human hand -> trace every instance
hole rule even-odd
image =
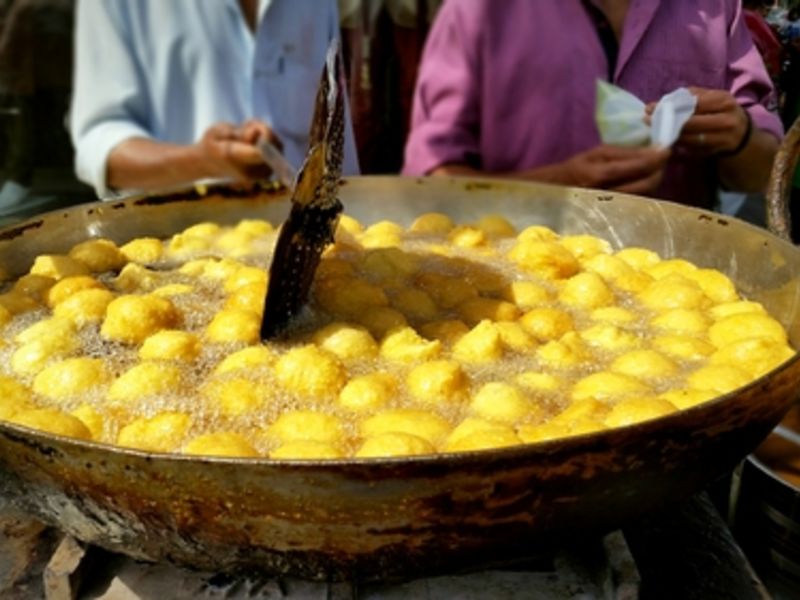
[[[583,187],[606,189],[635,194],[647,194],[655,191],[662,180],[665,166],[670,155],[670,149],[651,147],[625,147],[606,145],[600,145],[587,151],[575,155],[563,164],[566,175],[566,183]]]
[[[227,123],[217,123],[208,128],[195,147],[210,177],[226,177],[238,180],[250,181],[266,179],[272,174],[256,145],[260,139],[267,139],[281,150],[282,143],[274,132],[264,122],[257,120],[250,120],[238,126]]]
[[[689,87],[689,91],[697,97],[697,103],[694,115],[686,123],[677,142],[693,156],[704,157],[722,153],[729,153],[739,148],[748,133],[750,127],[749,118],[744,109],[728,91]],[[650,115],[654,105],[648,105],[647,110]]]

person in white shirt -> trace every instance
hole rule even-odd
[[[69,123],[76,154],[77,177],[92,185],[100,197],[108,197],[124,191],[161,189],[199,180],[221,178],[242,181],[261,179],[270,174],[254,143],[263,136],[280,146],[289,162],[298,168],[305,154],[315,95],[329,42],[340,34],[336,0],[78,0],[76,20],[74,87]],[[345,139],[344,175],[359,172],[352,128],[348,118]]]

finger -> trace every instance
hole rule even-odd
[[[729,130],[736,127],[739,123],[739,118],[738,112],[730,112],[700,115],[696,115],[688,120],[682,129],[682,133],[695,134],[702,132],[706,134]]]
[[[239,141],[227,141],[225,147],[225,159],[232,165],[236,167],[242,167],[250,165],[258,165],[264,163],[263,158],[259,150],[254,145]]]
[[[638,157],[625,160],[618,161],[605,165],[604,176],[607,185],[618,185],[637,180],[646,178],[653,174],[662,171],[670,152],[661,150],[657,152],[644,153]]]
[[[708,113],[712,113],[725,112],[734,109],[738,103],[730,92],[723,90],[717,90],[697,88],[689,88],[697,98],[697,104],[695,110],[695,115],[700,115]]]
[[[621,184],[612,188],[615,191],[633,194],[649,194],[656,190],[660,184],[663,178],[663,171],[659,170],[643,178]]]
[[[233,124],[226,122],[220,122],[212,125],[206,130],[203,137],[205,137],[217,140],[234,139],[238,138],[237,129]]]
[[[275,146],[280,150],[284,150],[282,142],[274,130],[261,120],[252,119],[245,122],[242,126],[242,141],[253,144],[257,143],[260,139],[265,139]]]

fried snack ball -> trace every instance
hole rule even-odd
[[[48,290],[56,283],[55,279],[49,276],[32,274],[27,274],[20,277],[13,285],[12,290],[33,298],[38,302],[42,302],[46,298]]]
[[[132,293],[152,290],[159,287],[164,275],[163,273],[151,270],[136,263],[128,263],[110,283],[115,290]]]
[[[708,312],[712,319],[716,321],[721,320],[724,318],[738,314],[751,313],[756,313],[767,314],[762,304],[754,301],[739,300],[739,301],[728,302],[719,304],[710,308]]]
[[[605,419],[603,423],[609,427],[620,427],[635,424],[644,421],[653,419],[673,413],[678,409],[670,402],[662,398],[646,396],[624,399],[617,403],[611,410]]]
[[[97,273],[101,273],[118,269],[122,267],[127,261],[125,257],[115,243],[107,239],[100,238],[96,239],[92,239],[79,243],[72,247],[68,254],[70,258],[82,263],[92,272]]]
[[[399,224],[385,220],[376,223],[366,228],[363,232],[358,235],[358,241],[366,248],[375,248],[401,246],[404,229]]]
[[[647,308],[658,311],[683,308],[688,309],[699,309],[706,308],[711,301],[694,281],[677,274],[670,274],[653,282],[637,295],[637,299]]]
[[[314,440],[296,440],[285,443],[269,453],[269,457],[273,459],[338,459],[344,456],[341,450],[333,444]]]
[[[174,305],[167,299],[151,295],[124,295],[116,298],[108,304],[105,318],[101,327],[101,336],[109,340],[132,344],[141,343],[146,338],[160,330],[173,328],[181,321],[181,315]]]
[[[521,241],[553,241],[558,240],[559,237],[557,233],[548,227],[540,225],[531,225],[522,230],[517,237]]]
[[[12,423],[28,427],[49,433],[86,440],[91,440],[91,432],[81,420],[74,416],[59,410],[51,408],[33,408],[19,411],[8,419]]]
[[[402,280],[416,273],[419,268],[419,258],[398,248],[390,247],[370,249],[366,251],[360,264],[361,270],[372,278],[382,281],[395,280]]]
[[[66,338],[73,337],[77,330],[75,324],[71,321],[56,317],[53,317],[36,322],[21,331],[13,338],[18,343],[23,344],[38,340],[51,340],[58,343],[59,338]]]
[[[259,315],[263,315],[264,301],[267,291],[267,283],[254,282],[242,286],[233,291],[228,297],[224,303],[223,310],[245,310]]]
[[[275,394],[274,386],[260,381],[254,381],[245,377],[236,376],[222,379],[212,378],[201,388],[201,392],[224,416],[233,418],[252,414],[265,408]]]
[[[684,360],[701,360],[713,353],[716,348],[708,342],[695,337],[684,335],[664,335],[655,337],[651,341],[652,348],[659,352],[671,357]]]
[[[363,327],[342,322],[334,322],[322,328],[314,334],[313,341],[321,348],[333,354],[343,361],[371,358],[378,354],[378,345],[368,330]]]
[[[127,261],[142,264],[150,264],[158,262],[162,256],[163,250],[163,244],[161,240],[154,238],[142,237],[144,238],[137,238],[121,246],[120,251],[122,255]]]
[[[566,438],[572,435],[570,425],[566,423],[549,422],[538,424],[524,424],[519,427],[516,432],[521,442],[526,444],[544,442],[556,439]]]
[[[112,382],[107,393],[107,399],[114,401],[131,401],[146,397],[168,394],[180,387],[182,378],[181,370],[175,365],[159,361],[147,361],[134,365]]]
[[[512,427],[495,422],[473,417],[468,417],[457,426],[446,439],[444,446],[446,452],[470,451],[506,447],[518,445],[521,441]]]
[[[432,444],[423,438],[413,434],[400,432],[388,432],[374,437],[367,438],[356,452],[354,457],[363,458],[392,457],[431,454],[435,453],[435,449]]]
[[[678,308],[665,311],[657,315],[650,320],[650,325],[653,329],[669,333],[699,336],[706,334],[711,323],[711,319],[703,312],[695,309]]]
[[[537,348],[536,355],[539,360],[550,368],[562,370],[579,366],[590,358],[589,350],[580,337],[576,332],[568,332],[559,340],[552,340]]]
[[[87,428],[90,431],[91,439],[99,441],[103,439],[103,435],[105,426],[105,419],[91,404],[85,403],[69,413],[73,416],[79,419]]]
[[[603,254],[599,254],[584,260],[582,266],[586,271],[596,273],[616,288],[626,292],[639,293],[655,280],[649,275],[641,271],[636,270],[627,263],[615,256]]]
[[[639,318],[634,312],[619,306],[604,306],[591,311],[589,315],[590,320],[600,323],[612,324],[617,326],[635,323]]]
[[[451,218],[445,214],[434,212],[420,214],[412,223],[409,227],[410,232],[426,234],[446,234],[456,226]]]
[[[475,223],[475,227],[483,231],[486,236],[490,238],[497,238],[512,237],[518,234],[516,229],[504,216],[497,214],[488,214],[483,216]]]
[[[599,254],[607,254],[611,252],[611,247],[610,243],[603,239],[596,236],[584,234],[577,234],[563,237],[559,240],[561,244],[573,254],[578,260],[583,260]]]
[[[513,303],[521,309],[526,310],[541,306],[541,305],[549,302],[551,298],[550,292],[543,286],[537,283],[530,281],[514,281],[507,285],[502,293],[503,298],[508,301]]]
[[[422,337],[413,328],[405,326],[391,330],[385,335],[380,345],[380,356],[386,360],[404,362],[427,360],[437,357],[441,351],[441,343],[437,340],[428,340]]]
[[[168,298],[184,295],[192,292],[194,289],[191,285],[182,283],[173,283],[171,284],[166,284],[158,287],[152,290],[152,295]]]
[[[347,381],[347,371],[336,356],[310,343],[309,345],[293,348],[280,357],[276,362],[274,368],[275,375],[283,387],[290,391],[304,396],[317,397],[335,397]]]
[[[453,308],[467,300],[478,296],[478,291],[471,283],[459,278],[432,272],[422,272],[415,279],[415,283],[417,287],[427,292],[440,307],[447,309]]]
[[[77,292],[55,306],[53,313],[54,317],[70,321],[79,327],[89,324],[99,323],[104,319],[107,308],[114,298],[114,294],[106,289],[86,289]]]
[[[502,344],[505,349],[515,352],[523,353],[534,349],[537,344],[533,336],[528,333],[518,322],[501,321],[493,324],[495,330],[499,333]]]
[[[622,351],[632,349],[640,346],[641,342],[639,338],[633,333],[611,324],[603,323],[599,323],[580,332],[581,338],[589,347],[611,351]]]
[[[615,253],[615,257],[625,262],[636,270],[646,269],[654,266],[662,260],[656,252],[648,249],[637,247],[627,247]]]
[[[29,272],[35,275],[42,275],[58,280],[71,276],[89,275],[90,270],[84,263],[65,255],[54,255],[41,255],[37,256]]]
[[[359,432],[363,438],[376,437],[388,433],[403,433],[417,436],[435,446],[451,431],[451,426],[445,419],[434,413],[422,410],[408,409],[394,409],[380,412],[360,422],[359,427]]]
[[[451,360],[436,360],[425,362],[413,368],[408,374],[406,380],[407,387],[412,397],[421,402],[428,404],[448,403],[461,400],[466,392],[469,384],[469,379],[458,362]]]
[[[440,340],[445,347],[451,347],[465,334],[470,330],[462,321],[453,319],[443,320],[430,321],[419,326],[418,330],[421,335],[428,339]]]
[[[574,423],[587,421],[600,423],[604,420],[611,408],[609,404],[590,397],[573,401],[563,410],[552,418],[550,422],[556,424],[564,424],[570,429]]]
[[[642,396],[650,392],[649,386],[637,379],[628,375],[606,371],[601,371],[587,376],[577,381],[573,386],[570,395],[573,401],[591,398],[598,400],[612,400],[626,396]]]
[[[454,358],[464,363],[486,363],[500,360],[504,352],[504,344],[500,333],[493,322],[484,319],[453,344],[452,350]]]
[[[504,382],[493,381],[484,384],[475,394],[469,404],[469,412],[481,418],[510,425],[529,419],[539,412],[537,405],[514,386]]]
[[[254,447],[241,435],[237,433],[225,431],[203,434],[195,437],[185,444],[182,450],[183,454],[231,457],[255,457],[259,455]]]
[[[535,371],[526,371],[519,374],[514,377],[514,383],[528,391],[538,395],[543,394],[551,394],[564,388],[564,383],[563,379],[553,374]]]
[[[753,377],[743,369],[727,364],[716,364],[702,367],[690,374],[687,378],[687,385],[689,389],[713,391],[719,394],[725,394],[741,387],[751,382]]]
[[[345,278],[318,281],[314,291],[316,300],[321,308],[332,315],[348,318],[355,318],[360,314],[371,310],[376,307],[384,307],[389,305],[389,301],[382,288],[360,278]]]
[[[585,309],[592,309],[613,304],[615,300],[615,295],[598,274],[591,272],[583,272],[575,275],[566,280],[558,295],[558,299],[567,306]]]
[[[28,387],[11,377],[0,375],[0,419],[7,420],[19,411],[34,408],[32,392]]]
[[[344,439],[344,425],[341,419],[333,415],[307,410],[299,410],[282,413],[277,419],[267,430],[268,435],[284,444],[288,442],[304,440],[312,440],[334,444]]]
[[[564,334],[575,329],[573,320],[570,314],[563,310],[552,307],[541,307],[532,309],[523,315],[519,321],[522,326],[540,342],[544,342],[561,338]]]
[[[678,258],[674,258],[660,261],[645,269],[651,276],[658,280],[676,275],[686,277],[693,272],[698,270],[697,266],[686,260]]]
[[[395,375],[388,373],[376,372],[352,378],[339,393],[338,404],[343,407],[353,411],[371,411],[385,407],[396,394],[400,383]]]
[[[456,225],[448,234],[448,240],[453,246],[463,248],[475,248],[487,244],[487,237],[484,231],[478,228],[466,225]]]
[[[44,397],[54,400],[68,399],[85,393],[95,388],[105,385],[111,379],[103,361],[99,359],[84,357],[70,358],[50,364],[41,371],[34,379],[33,388],[34,392]]]
[[[205,336],[209,341],[217,343],[232,343],[239,342],[249,344],[254,344],[260,341],[261,316],[253,311],[238,309],[224,309],[215,314],[205,331]]]
[[[375,339],[382,339],[389,331],[407,326],[408,323],[404,315],[395,309],[388,307],[376,307],[368,310],[357,315],[353,316],[353,320],[367,329]]]
[[[338,228],[351,235],[355,235],[363,231],[364,227],[359,221],[350,215],[346,214],[341,214],[339,218],[337,232]]]
[[[715,303],[725,303],[739,300],[739,296],[733,283],[726,275],[714,269],[699,269],[687,272],[685,275],[688,279],[695,281],[707,296]]]
[[[145,339],[138,353],[140,360],[169,360],[192,361],[198,357],[201,351],[201,344],[199,339],[195,334],[180,330],[161,330]]]
[[[521,312],[515,304],[498,299],[482,297],[478,296],[464,301],[457,306],[457,310],[462,319],[469,325],[473,326],[483,320],[496,321],[514,321],[520,317]]]
[[[438,315],[438,307],[430,296],[425,292],[421,290],[413,288],[404,288],[396,292],[391,301],[393,306],[407,317],[413,320],[426,321],[435,319]]]
[[[675,389],[666,391],[657,397],[668,401],[679,409],[682,410],[701,404],[718,396],[717,392],[710,390],[686,389]]]
[[[39,308],[40,304],[37,299],[18,290],[13,290],[0,295],[0,306],[4,310],[4,314],[15,315],[30,311]]]
[[[543,241],[520,238],[508,255],[510,259],[523,269],[545,279],[556,280],[569,278],[579,272],[580,266],[574,255],[566,248],[556,241]]]
[[[252,371],[268,367],[274,363],[276,359],[275,351],[270,347],[262,345],[257,345],[248,347],[233,353],[225,357],[214,369],[214,374],[219,375],[235,371],[242,370]]]
[[[611,371],[645,380],[650,380],[674,376],[679,370],[678,365],[672,360],[657,351],[649,349],[639,349],[630,351],[615,358],[609,366]]]
[[[13,317],[11,313],[8,309],[1,305],[0,306],[0,327],[1,327],[8,323]]]
[[[34,375],[40,372],[50,360],[67,356],[79,348],[78,338],[74,335],[50,336],[38,338],[21,345],[11,356],[11,366],[13,371],[20,375]]]
[[[237,223],[233,229],[234,232],[246,234],[255,237],[262,237],[274,232],[275,228],[270,221],[262,219],[242,219]],[[344,220],[346,216],[342,214],[340,221]]]
[[[192,424],[192,417],[184,412],[163,412],[149,418],[141,417],[121,428],[116,443],[121,446],[129,447],[145,451],[156,452],[172,452],[179,449]]]
[[[264,270],[260,268],[249,266],[241,266],[228,275],[224,280],[223,288],[227,293],[231,293],[244,286],[248,285],[257,284],[265,290],[268,282],[268,273]]]
[[[787,344],[787,334],[780,322],[765,313],[752,313],[736,314],[720,319],[709,328],[709,340],[719,349],[744,339],[762,337],[771,339],[781,344]]]
[[[717,364],[722,365],[729,364],[747,371],[754,379],[769,372],[793,356],[795,352],[788,344],[779,342],[771,338],[765,337],[740,340],[724,347],[710,355],[709,360],[711,365]]]

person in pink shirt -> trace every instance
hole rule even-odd
[[[783,129],[779,117],[773,112],[774,90],[745,25],[739,0],[502,0],[448,0],[439,12],[426,43],[414,96],[411,129],[405,148],[404,174],[487,174],[638,193],[711,208],[719,187],[740,191],[761,191],[765,186]],[[687,86],[698,98],[697,108],[672,150],[653,148],[625,148],[602,145],[594,120],[596,79],[606,79],[651,104],[678,87]]]

